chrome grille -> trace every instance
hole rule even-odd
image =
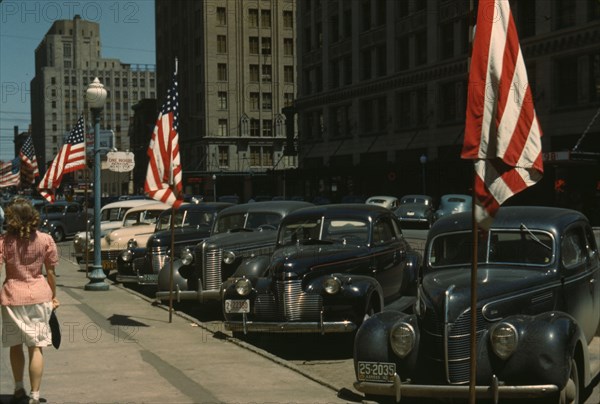
[[[164,265],[167,258],[167,250],[160,247],[153,247],[151,253],[151,260],[153,273],[158,274],[160,270]]]
[[[143,257],[139,258],[137,258],[133,260],[133,269],[136,274],[141,274],[143,271],[143,266],[145,262],[145,258]]]
[[[322,306],[322,299],[320,295],[314,294],[308,294],[303,292],[302,287],[301,280],[289,280],[285,281],[276,281],[276,290],[278,302],[278,307],[279,317],[287,321],[318,321],[320,318],[320,313]]]
[[[101,253],[101,259],[104,260],[116,260],[122,250],[102,250]],[[92,251],[92,255],[93,257],[93,253]]]
[[[218,290],[222,283],[221,265],[222,261],[222,249],[208,249],[203,253],[202,268],[202,272],[203,290]]]
[[[254,313],[257,319],[273,320],[278,318],[278,310],[276,301],[274,295],[270,294],[261,294],[256,297],[254,304]]]

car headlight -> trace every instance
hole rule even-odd
[[[180,258],[183,265],[189,265],[193,262],[194,258],[193,252],[189,248],[185,248],[182,252]]]
[[[406,357],[412,350],[414,348],[416,336],[414,328],[408,323],[402,321],[395,324],[390,331],[390,344],[394,353],[399,357],[402,358]]]
[[[76,235],[73,240],[73,244],[76,246],[82,245],[83,241],[79,235]]]
[[[94,240],[92,239],[88,239],[87,250],[88,251],[93,251],[94,244]]]
[[[324,284],[323,284],[325,292],[331,295],[338,293],[341,288],[341,283],[338,278],[334,277],[330,277],[326,279],[325,278]]]
[[[121,258],[124,262],[128,262],[132,261],[133,257],[133,253],[129,250],[125,250],[121,252]]]
[[[230,265],[231,264],[235,261],[236,257],[235,253],[232,251],[224,251],[223,254],[223,261],[226,265]]]
[[[134,239],[130,239],[127,244],[127,248],[129,249],[133,249],[138,247],[138,244],[136,240]]]
[[[237,293],[242,296],[246,296],[250,293],[252,289],[252,285],[250,281],[246,278],[242,278],[242,279],[237,280],[235,284],[235,288]]]
[[[490,340],[494,353],[501,359],[506,360],[516,350],[518,343],[518,333],[516,329],[511,323],[502,322],[493,327],[490,333]]]

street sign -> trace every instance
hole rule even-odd
[[[134,154],[131,152],[107,152],[107,163],[109,171],[120,172],[129,172],[133,170],[135,163]]]

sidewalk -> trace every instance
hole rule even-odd
[[[62,259],[57,270],[58,295],[61,305],[57,312],[62,331],[62,343],[59,350],[49,347],[44,349],[45,371],[40,395],[50,403],[239,403],[263,402],[325,403],[346,402],[336,398],[336,391],[323,383],[310,379],[295,371],[293,366],[269,357],[252,352],[225,338],[225,334],[212,331],[193,319],[173,313],[171,324],[168,311],[161,307],[153,306],[148,298],[111,283],[108,291],[85,291],[86,277],[72,262]],[[13,390],[12,376],[7,348],[0,348],[0,404],[8,403]],[[26,371],[25,381],[26,391],[30,389]]]

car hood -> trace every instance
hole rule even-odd
[[[174,228],[173,233],[169,230],[156,232],[148,239],[148,247],[153,247],[166,246],[171,244],[171,235],[174,234],[174,244],[189,244],[193,242],[198,242],[209,237],[211,232],[207,230],[201,231],[194,227],[189,226],[187,227]]]
[[[208,248],[225,248],[237,250],[241,249],[245,249],[253,245],[268,245],[276,243],[277,231],[273,230],[247,230],[237,231],[237,230],[224,233],[220,233],[213,235],[205,241]]]
[[[101,240],[101,250],[121,250],[127,248],[127,243],[131,238],[135,238],[138,242],[138,245],[144,245],[150,235],[154,232],[155,226],[154,224],[150,225],[143,225],[124,227],[114,230],[105,235]]]
[[[471,306],[471,266],[437,271],[424,275],[422,282],[422,293],[424,298],[438,310],[443,310],[446,293],[448,290],[449,307],[447,307],[449,319],[455,319],[463,312]],[[479,267],[477,274],[477,296],[478,306],[496,300],[516,291],[526,291],[540,285],[549,284],[548,278],[553,275],[541,268],[537,269],[527,269],[523,268],[513,269],[505,267]]]
[[[368,248],[351,245],[336,244],[327,245],[297,245],[279,248],[273,253],[271,264],[271,272],[274,276],[286,272],[292,272],[301,277],[305,274],[312,271],[341,272],[352,272],[353,268],[360,266],[363,259],[368,256]]]

